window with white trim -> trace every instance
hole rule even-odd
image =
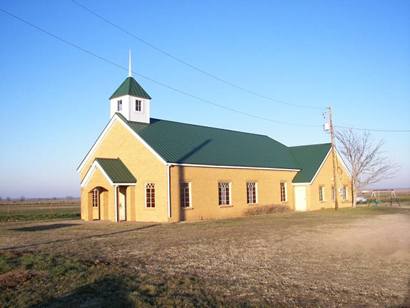
[[[280,185],[280,201],[283,202],[287,202],[287,186],[286,182],[281,182]]]
[[[347,200],[347,187],[345,184],[341,189],[341,190],[340,194],[342,198],[344,201]]]
[[[122,100],[118,100],[117,103],[117,111],[122,111]]]
[[[246,183],[247,199],[247,204],[256,204],[257,202],[257,183],[255,182],[248,182]]]
[[[320,187],[319,185],[319,201],[323,202],[324,200],[325,202],[325,188],[322,184]]]
[[[149,183],[147,184],[146,185],[146,207],[149,208],[155,208],[155,184],[153,183]]]
[[[183,208],[187,208],[191,207],[191,183],[185,182],[187,183],[181,183],[181,207]]]
[[[98,207],[100,203],[100,194],[98,189],[96,187],[94,190],[93,188],[92,195],[92,206],[94,207]]]
[[[139,111],[138,112],[142,111],[142,101],[140,100],[135,100],[135,111]]]
[[[218,183],[218,195],[219,205],[230,205],[230,188],[231,184],[228,182],[222,182]]]

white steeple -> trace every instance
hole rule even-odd
[[[144,90],[132,76],[132,63],[131,50],[129,50],[128,61],[128,77],[124,81],[112,95],[110,98],[110,118],[116,113],[121,113],[127,120],[132,121],[146,123],[150,123],[150,102],[151,98],[148,93]]]
[[[128,63],[129,61],[128,66],[128,77],[132,77],[132,60],[131,49],[129,49],[129,56]]]

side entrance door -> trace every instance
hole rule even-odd
[[[92,216],[93,220],[100,220],[100,192],[98,188],[94,188],[92,192]]]
[[[295,211],[306,211],[307,209],[306,191],[306,187],[304,186],[294,186],[295,198]]]
[[[119,187],[118,190],[118,202],[119,220],[121,221],[125,221],[126,219],[126,187]]]

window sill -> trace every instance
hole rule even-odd
[[[219,205],[220,208],[228,208],[233,207],[233,205]]]
[[[248,206],[257,206],[260,204],[256,203],[247,203]]]
[[[150,210],[151,211],[157,209],[154,207],[150,207],[152,208],[146,207],[143,208],[146,210]]]
[[[181,207],[182,210],[192,210],[195,208],[191,207]]]

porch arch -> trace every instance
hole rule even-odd
[[[96,186],[88,191],[88,217],[90,217],[90,220],[104,220],[108,219],[109,191],[105,188],[101,186]]]

